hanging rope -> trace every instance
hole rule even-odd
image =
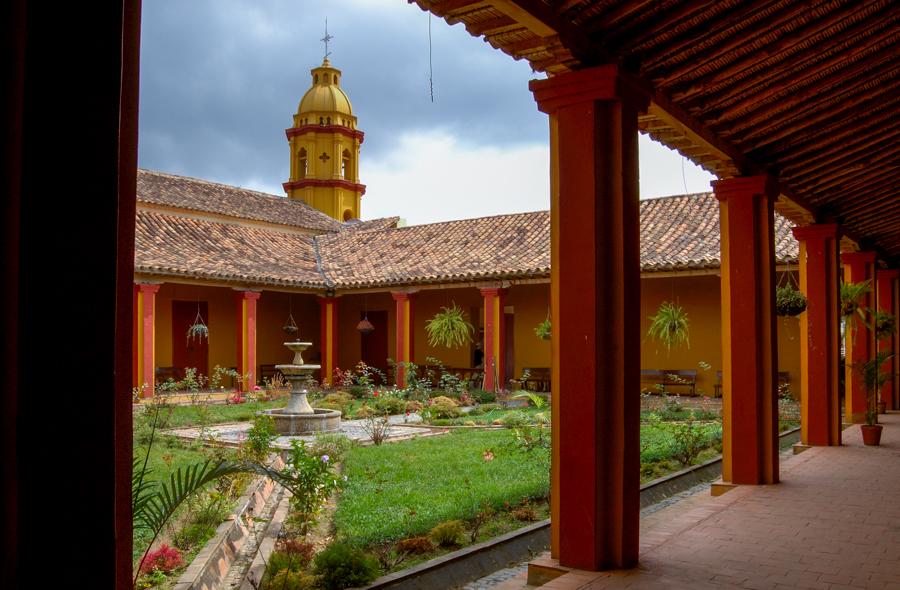
[[[433,78],[432,49],[431,14],[429,11],[428,16],[428,48],[429,70],[429,85],[430,97],[432,104],[434,101]]]
[[[292,296],[289,296],[289,316],[287,321],[283,327],[283,331],[288,334],[295,334],[299,332],[299,329],[293,317],[292,312]]]

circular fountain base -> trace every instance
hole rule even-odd
[[[340,430],[342,413],[336,410],[315,408],[313,413],[285,413],[283,409],[265,410],[257,413],[270,416],[274,421],[276,430],[283,435],[295,435],[312,434],[320,432],[334,432]]]

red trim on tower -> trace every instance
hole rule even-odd
[[[290,128],[285,130],[286,136],[289,139],[296,136],[308,133],[335,133],[359,140],[361,145],[364,140],[364,132],[337,125],[320,125],[313,124]]]
[[[366,186],[358,183],[354,183],[341,179],[318,179],[310,178],[296,181],[283,183],[283,189],[287,192],[293,189],[301,189],[309,186],[316,187],[329,187],[333,188],[337,187],[359,192],[361,196],[365,194]]]

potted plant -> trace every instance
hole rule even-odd
[[[189,327],[187,333],[187,345],[190,346],[191,342],[195,340],[199,343],[204,338],[208,339],[209,334],[209,330],[202,317],[198,306],[197,313],[192,323]]]
[[[451,307],[442,307],[442,311],[438,312],[425,326],[430,346],[444,346],[448,348],[455,348],[471,341],[474,328],[466,318],[465,313],[453,302]]]
[[[805,311],[807,306],[807,300],[804,294],[789,284],[776,289],[776,314],[783,317],[794,317]]]
[[[356,329],[364,335],[372,333],[375,329],[374,325],[369,321],[366,315],[357,325]]]
[[[890,376],[890,375],[881,371],[881,366],[895,355],[891,351],[878,351],[874,358],[863,363],[859,367],[866,388],[867,404],[865,419],[865,424],[861,425],[861,429],[864,445],[879,446],[883,427],[877,420],[878,413],[876,402],[877,392]]]
[[[648,337],[664,345],[668,352],[679,346],[684,345],[689,348],[689,322],[687,313],[680,305],[665,300],[660,306],[656,314],[649,317],[651,323],[647,333]]]
[[[534,330],[536,336],[542,340],[549,340],[551,337],[551,326],[552,328],[550,317],[548,312],[546,319],[537,325]]]

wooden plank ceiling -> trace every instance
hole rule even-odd
[[[407,0],[453,24],[462,23],[469,32],[517,59],[527,59],[534,70],[551,75],[603,63],[617,63],[641,80],[653,97],[652,107],[640,120],[641,130],[721,177],[768,172],[780,179],[779,211],[798,223],[839,221],[854,240],[900,262],[900,157],[897,146],[900,138],[900,2],[885,0],[857,1],[609,0]]]

